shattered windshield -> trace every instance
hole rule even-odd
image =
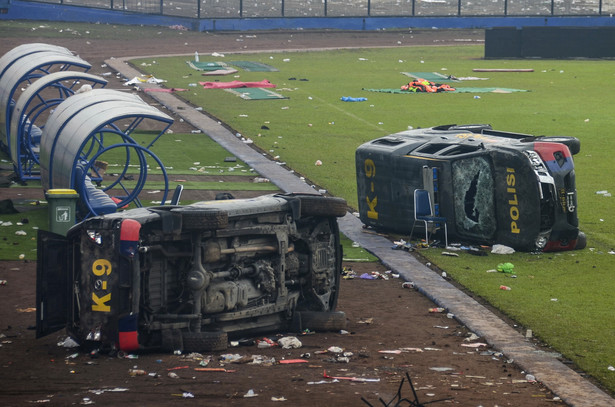
[[[453,191],[456,227],[461,234],[479,238],[490,238],[494,235],[496,228],[494,193],[494,180],[491,165],[486,157],[475,157],[459,160],[452,163]]]

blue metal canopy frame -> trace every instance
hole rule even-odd
[[[56,71],[66,71],[73,68],[82,68],[85,72],[92,67],[89,63],[78,57],[58,51],[44,51],[30,54],[21,57],[8,65],[0,77],[0,147],[10,152],[10,126],[16,93],[21,86],[32,84],[37,79]]]
[[[11,120],[9,138],[10,153],[15,171],[19,179],[23,181],[40,179],[39,162],[40,139],[42,130],[45,126],[45,121],[49,112],[69,97],[79,91],[80,86],[89,85],[92,89],[98,86],[104,87],[109,82],[101,77],[86,73],[71,71],[63,71],[49,74],[37,80],[22,93],[14,107]]]

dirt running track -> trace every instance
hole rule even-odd
[[[387,405],[482,406],[544,406],[565,405],[559,398],[500,354],[445,314],[428,312],[435,305],[412,288],[402,288],[403,281],[394,278],[369,280],[358,277],[342,281],[339,309],[347,313],[348,333],[315,333],[298,336],[304,347],[287,350],[276,347],[261,350],[256,345],[236,347],[203,357],[211,360],[207,367],[223,368],[227,371],[206,372],[196,371],[202,360],[194,355],[148,354],[125,357],[114,355],[92,355],[57,345],[66,338],[63,332],[36,340],[32,328],[35,324],[35,262],[0,262],[0,280],[7,280],[0,292],[0,406],[22,406],[40,404],[58,406],[81,404],[159,406],[205,405],[210,406],[286,405],[295,407],[383,405],[381,398]],[[131,56],[218,52],[345,47],[383,47],[477,43],[483,40],[483,31],[452,31],[352,33],[324,32],[202,34],[183,37],[170,30],[162,29],[162,34],[149,40],[130,41],[75,38],[3,38],[0,44],[0,56],[21,43],[42,42],[66,46],[93,65],[92,74],[103,74],[109,70],[102,63],[108,58]],[[43,199],[42,192],[16,188],[0,188],[0,200],[29,195]],[[388,271],[378,264],[348,263],[347,267],[357,274]],[[267,361],[305,358],[305,364],[251,363],[253,355],[262,355]],[[244,356],[239,363],[221,364],[220,356],[226,353]],[[415,397],[407,381],[400,387],[408,374],[416,390],[417,403],[399,402],[399,397],[415,402]],[[349,353],[347,362],[330,351],[329,347],[338,347]],[[172,129],[176,132],[189,131],[185,124],[177,122]],[[147,374],[133,377],[128,372],[134,368],[143,369]],[[107,88],[121,87],[118,81]]]

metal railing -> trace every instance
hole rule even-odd
[[[615,0],[249,0],[37,0],[37,2],[88,7],[139,13],[205,19],[244,18],[287,18],[318,17],[427,17],[520,16],[608,16],[615,13]]]

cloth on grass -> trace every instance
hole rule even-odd
[[[348,102],[358,102],[367,101],[367,98],[361,97],[354,97],[344,96],[340,98],[341,101]]]
[[[502,88],[489,88],[467,87],[463,87],[461,88],[457,87],[454,91],[450,91],[445,93],[502,93],[525,92],[530,92],[527,90],[520,89]],[[377,89],[363,88],[363,90],[373,92],[387,93],[400,94],[412,94],[417,92],[412,92],[399,89]]]
[[[217,89],[240,88],[276,88],[276,85],[269,82],[269,81],[265,79],[259,82],[244,82],[240,81],[220,82],[198,82],[206,89]]]
[[[276,72],[279,70],[274,67],[264,63],[249,61],[231,61],[230,64],[246,71],[257,72]]]
[[[417,79],[421,79],[430,81],[434,82],[455,81],[459,81],[459,79],[451,75],[445,75],[435,72],[401,72],[405,75]]]
[[[203,71],[212,71],[224,69],[228,67],[227,63],[221,62],[209,62],[201,61],[203,62],[195,61],[186,61],[187,64],[192,68],[196,70]]]
[[[225,69],[220,69],[209,71],[205,71],[200,74],[203,76],[222,76],[237,73],[238,71],[237,69],[231,68],[223,68]]]
[[[225,91],[232,93],[240,97],[245,100],[258,100],[281,99],[288,99],[288,98],[269,89],[261,88],[243,88],[239,89],[227,88]]]

